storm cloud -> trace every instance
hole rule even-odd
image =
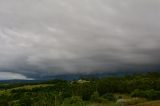
[[[143,68],[150,67],[156,67],[160,65],[160,1],[158,0],[0,0],[0,72],[12,72],[27,75],[37,75],[43,76],[67,73],[84,73],[116,71],[120,69],[127,69],[131,67],[139,67]]]

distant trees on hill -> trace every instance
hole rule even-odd
[[[109,77],[97,79],[87,79],[87,81],[86,82],[84,78],[82,82],[76,81],[72,81],[56,80],[44,82],[41,84],[52,84],[53,86],[40,87],[36,87],[31,89],[27,89],[23,88],[11,89],[14,88],[18,87],[21,85],[26,85],[19,83],[21,84],[8,85],[4,87],[1,84],[1,87],[6,90],[2,93],[0,93],[0,102],[1,106],[61,106],[65,106],[65,104],[73,104],[78,106],[83,106],[85,105],[84,101],[95,101],[100,102],[111,101],[115,101],[116,99],[114,95],[116,93],[130,94],[133,97],[141,97],[146,98],[150,100],[153,100],[160,99],[160,73],[147,73],[149,74],[139,75],[135,75],[119,77]],[[29,85],[29,83],[26,84]],[[40,84],[42,83],[37,83]]]

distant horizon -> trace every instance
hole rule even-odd
[[[40,77],[38,76],[33,78],[31,77],[25,77],[21,78],[18,76],[15,75],[19,75],[21,74],[12,73],[12,77],[4,78],[3,79],[0,75],[0,82],[3,81],[1,82],[6,81],[28,81],[26,82],[30,81],[28,82],[33,81],[44,81],[57,79],[64,80],[69,80],[80,79],[81,77],[85,77],[83,78],[87,77],[90,78],[88,77],[98,78],[105,77],[116,76],[114,77],[119,76],[124,76],[129,75],[140,74],[155,73],[160,73],[160,71],[159,70],[155,71],[157,70],[153,71],[130,71],[132,72],[125,71],[109,72],[103,72],[99,73],[99,72],[87,74],[81,73],[82,74],[78,73],[76,73],[72,74],[74,73],[70,74],[72,73],[68,74],[70,73],[66,74],[68,73],[57,75],[51,75]],[[1,75],[1,71],[0,73]],[[23,76],[22,74],[21,76]]]

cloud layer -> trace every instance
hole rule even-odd
[[[14,72],[26,75],[46,75],[68,73],[85,73],[107,71],[115,71],[119,69],[126,69],[132,67],[157,67],[160,63],[160,54],[159,56],[160,48],[160,1],[156,0],[84,0],[44,0],[0,0],[0,70],[6,70],[6,72]]]
[[[7,72],[0,72],[0,80],[34,80],[32,78],[28,78],[25,76],[17,73]]]

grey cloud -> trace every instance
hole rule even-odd
[[[154,66],[158,66],[160,62],[160,34],[159,36],[160,30],[160,1],[156,0],[90,0],[81,0],[77,1],[73,0],[16,0],[0,0],[0,69],[23,74],[47,74],[74,73],[88,73],[98,71],[112,71],[116,70],[120,67],[124,68],[138,66],[143,67]]]
[[[9,72],[0,72],[0,80],[12,80],[16,79],[25,80],[34,80],[32,78],[28,78],[25,76],[17,73]]]

